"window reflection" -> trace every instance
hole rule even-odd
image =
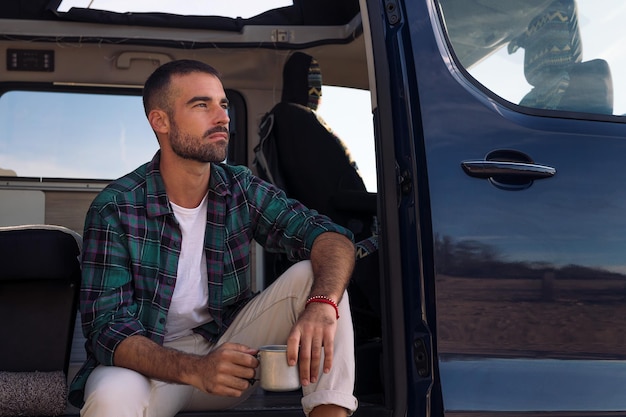
[[[446,27],[455,55],[472,76],[496,94],[510,102],[532,108],[604,114],[624,114],[626,110],[626,87],[617,76],[626,68],[626,55],[619,46],[626,35],[623,22],[626,17],[626,4],[618,0],[602,1],[602,7],[590,0],[539,0],[525,1],[439,0]]]

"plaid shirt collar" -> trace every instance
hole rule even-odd
[[[161,151],[159,150],[148,164],[146,171],[146,207],[148,217],[152,218],[166,215],[174,213],[169,203],[165,186],[160,170],[160,161]],[[209,181],[209,189],[216,194],[223,197],[231,194],[229,180],[224,174],[223,170],[217,168],[215,164],[211,164],[211,173]]]

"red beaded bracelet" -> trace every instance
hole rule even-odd
[[[312,303],[316,302],[319,303],[324,303],[330,305],[335,308],[336,314],[336,319],[339,319],[339,313],[338,306],[336,302],[330,298],[322,295],[317,295],[319,296],[312,296],[308,298],[306,302],[305,307]]]

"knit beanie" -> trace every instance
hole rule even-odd
[[[283,70],[283,88],[281,101],[285,102],[296,103],[311,108],[313,111],[317,109],[321,97],[322,79],[320,67],[317,61],[311,56],[301,52],[294,52],[287,61]]]

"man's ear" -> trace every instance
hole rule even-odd
[[[154,109],[149,112],[148,116],[148,120],[153,130],[158,134],[165,134],[169,133],[170,127],[170,123],[168,114],[164,111],[159,109]]]

